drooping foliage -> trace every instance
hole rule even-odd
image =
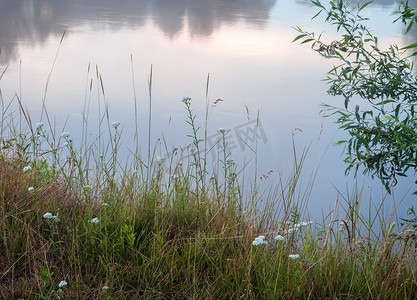
[[[389,192],[391,184],[396,184],[399,176],[404,176],[417,169],[417,116],[416,112],[417,96],[416,74],[413,69],[412,57],[417,53],[411,51],[417,47],[417,42],[401,48],[397,45],[391,45],[384,49],[378,38],[366,24],[369,19],[361,15],[371,2],[353,5],[342,0],[331,1],[325,6],[319,0],[311,1],[320,10],[313,18],[326,14],[326,21],[336,28],[339,37],[329,42],[324,41],[323,35],[307,32],[298,27],[299,35],[293,40],[311,44],[312,49],[325,58],[334,59],[337,63],[328,73],[326,80],[329,86],[328,93],[331,95],[344,97],[344,106],[323,105],[323,112],[329,115],[337,115],[336,123],[349,134],[347,139],[339,142],[345,145],[346,154],[345,161],[348,165],[346,172],[362,168],[364,173],[380,178]],[[401,1],[399,9],[395,14],[400,15],[395,21],[402,20],[406,26],[406,33],[410,30],[417,19],[417,9],[410,7],[408,2]]]

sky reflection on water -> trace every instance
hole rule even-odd
[[[305,167],[306,175],[302,179],[304,185],[314,173],[317,177],[311,195],[309,214],[318,218],[332,206],[338,190],[344,192],[353,187],[353,179],[345,176],[340,147],[333,147],[332,143],[344,136],[329,119],[324,119],[319,115],[320,103],[340,104],[338,99],[326,95],[326,86],[321,80],[332,65],[331,61],[324,60],[310,50],[308,46],[290,43],[297,33],[290,27],[299,25],[307,30],[318,31],[325,29],[330,38],[334,35],[321,20],[310,21],[315,11],[308,0],[284,1],[274,0],[230,1],[192,0],[170,1],[166,0],[82,1],[53,1],[1,0],[0,23],[0,71],[8,64],[9,68],[0,83],[3,99],[9,102],[17,92],[35,120],[40,116],[42,99],[47,78],[62,34],[66,32],[48,88],[46,103],[49,113],[56,117],[56,131],[62,130],[68,115],[67,131],[73,132],[74,141],[78,141],[85,98],[92,100],[89,121],[93,138],[96,133],[94,128],[98,121],[98,101],[109,104],[111,122],[120,120],[125,137],[134,137],[134,101],[131,69],[133,65],[139,112],[139,138],[143,147],[147,144],[148,101],[148,81],[151,64],[153,69],[152,96],[152,141],[165,137],[168,148],[184,147],[190,143],[183,104],[179,99],[190,95],[200,125],[204,126],[205,91],[209,72],[209,98],[212,104],[219,97],[225,101],[210,109],[208,135],[215,135],[220,127],[234,129],[256,119],[258,112],[267,139],[258,140],[258,175],[273,169],[275,174],[270,180],[277,180],[280,173],[284,179],[291,173],[292,137],[293,133],[299,151],[311,144]],[[395,18],[389,14],[398,7],[398,1],[381,1],[375,1],[369,13],[375,33],[388,43],[404,44],[416,38],[416,30],[409,37],[402,37],[403,27],[400,23],[390,24]],[[253,150],[241,147],[236,139],[232,154],[238,164],[253,159]],[[379,198],[382,192],[378,183],[365,180],[365,192]],[[411,178],[402,182],[397,191],[396,199],[401,199],[413,182]],[[100,87],[96,77],[96,69],[104,83],[105,99],[98,91]],[[132,148],[132,139],[125,138],[122,146]],[[412,205],[416,197],[407,196],[405,203]],[[91,92],[85,89],[90,80],[93,85]]]

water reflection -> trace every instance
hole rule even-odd
[[[77,0],[71,1],[49,0],[36,1],[22,0],[0,0],[0,28],[0,45],[2,50],[0,61],[7,62],[18,58],[17,47],[19,43],[35,45],[44,42],[50,35],[59,36],[66,30],[70,30],[82,26],[89,26],[96,30],[116,30],[122,27],[132,27],[137,28],[145,25],[149,20],[167,36],[173,38],[186,27],[192,37],[210,37],[217,29],[226,24],[233,24],[241,20],[247,23],[253,27],[262,28],[268,20],[270,12],[277,0],[215,0],[128,0],[119,1],[97,0]]]
[[[219,1],[205,0],[196,1],[192,0],[172,1],[168,0],[157,0],[152,5],[151,14],[155,17],[157,25],[162,29],[164,33],[171,37],[174,36],[183,29],[184,18],[187,17],[188,25],[191,35],[202,36],[211,36],[216,29],[224,24],[232,24],[240,20],[243,20],[252,26],[262,28],[266,23],[269,18],[269,12],[275,4],[276,0],[255,0],[245,1],[239,0],[229,1],[221,0]]]
[[[296,128],[302,128],[303,132],[297,132],[297,143],[303,145],[320,136],[316,158],[324,157],[311,197],[316,202],[310,212],[320,216],[320,204],[335,203],[331,185],[344,187],[346,180],[342,173],[345,167],[340,156],[341,149],[328,147],[335,141],[335,124],[325,123],[323,134],[321,128],[323,121],[318,114],[320,102],[333,103],[326,95],[326,86],[319,81],[330,68],[332,62],[322,60],[305,45],[301,46],[290,43],[297,33],[290,27],[299,25],[303,28],[311,27],[310,19],[314,12],[309,1],[243,0],[126,0],[119,1],[99,0],[74,0],[70,1],[48,0],[31,1],[27,0],[0,0],[0,46],[2,50],[1,58],[11,65],[1,82],[3,98],[7,100],[13,99],[16,90],[21,85],[19,64],[11,61],[22,57],[23,100],[35,120],[38,114],[46,80],[60,38],[64,30],[68,32],[49,86],[46,104],[51,115],[57,116],[57,126],[63,126],[66,117],[70,116],[65,131],[73,132],[74,142],[82,139],[76,136],[83,119],[81,113],[85,97],[85,76],[87,65],[98,66],[104,80],[106,99],[109,103],[112,121],[122,121],[123,136],[134,137],[132,89],[129,57],[133,52],[139,109],[139,136],[141,141],[147,140],[148,74],[142,67],[154,65],[154,72],[152,142],[164,135],[169,149],[187,146],[189,141],[181,97],[192,96],[196,114],[203,117],[205,104],[204,97],[200,97],[206,86],[206,74],[210,71],[210,100],[220,98],[225,100],[210,116],[209,135],[216,134],[219,127],[234,128],[248,122],[243,104],[250,109],[251,120],[256,120],[256,111],[259,110],[268,143],[260,142],[257,167],[261,173],[273,169],[276,173],[291,169],[290,160],[286,159],[292,150],[291,132]],[[377,1],[377,20],[382,23],[380,36],[396,44],[400,41],[398,29],[388,25],[385,19],[394,8],[387,6],[385,2]],[[240,167],[254,156],[250,150],[244,151],[237,147],[232,156]],[[97,94],[99,83],[90,72],[92,87],[91,98],[94,103],[102,101]],[[91,104],[89,124],[97,124],[97,104]],[[126,141],[123,149],[134,149]],[[403,30],[401,24],[396,25]]]

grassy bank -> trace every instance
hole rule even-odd
[[[93,143],[76,148],[69,133],[56,131],[44,123],[33,124],[25,111],[20,111],[19,125],[3,110],[2,120],[0,166],[0,297],[7,299],[295,299],[411,299],[417,294],[416,261],[414,230],[411,223],[401,227],[382,217],[375,217],[382,230],[374,231],[374,225],[360,214],[360,197],[358,192],[345,201],[344,216],[335,216],[332,211],[321,224],[302,217],[306,199],[300,199],[295,192],[305,156],[294,160],[294,174],[287,180],[281,179],[269,196],[260,193],[260,184],[267,174],[246,185],[240,180],[242,176],[227,151],[226,130],[221,129],[221,137],[216,146],[220,155],[217,171],[209,175],[200,131],[195,122],[191,99],[183,98],[184,103],[190,127],[190,147],[170,150],[166,156],[157,156],[149,146],[149,157],[133,156],[129,163],[122,164],[118,156],[120,136],[119,123],[102,123],[109,133],[108,141],[101,137]],[[263,210],[256,209],[258,201],[263,201]],[[336,198],[335,211],[339,204]]]

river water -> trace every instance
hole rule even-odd
[[[325,83],[321,81],[333,63],[320,57],[307,46],[291,42],[297,34],[293,27],[298,26],[309,31],[320,32],[324,30],[328,38],[334,37],[334,31],[324,23],[322,18],[311,20],[316,11],[308,0],[123,0],[119,1],[97,0],[74,0],[70,1],[48,0],[0,0],[0,74],[7,67],[0,84],[3,101],[8,104],[17,94],[35,122],[46,120],[42,110],[43,100],[57,133],[63,130],[70,132],[75,144],[81,141],[82,116],[86,99],[90,101],[88,133],[94,138],[97,132],[98,117],[107,105],[109,109],[109,122],[119,122],[124,135],[121,151],[127,153],[135,147],[135,97],[141,151],[147,154],[149,114],[149,80],[152,65],[151,144],[158,145],[158,139],[164,140],[168,151],[176,147],[184,148],[191,143],[184,105],[181,100],[185,96],[191,97],[192,106],[202,133],[206,122],[206,98],[209,100],[207,135],[208,146],[213,145],[219,136],[219,128],[227,129],[229,151],[240,169],[245,163],[248,175],[259,176],[271,170],[269,178],[263,181],[272,186],[281,178],[284,182],[290,177],[293,164],[293,137],[298,155],[309,147],[300,184],[299,197],[306,193],[309,199],[307,214],[312,218],[320,218],[331,210],[339,190],[346,198],[356,182],[353,176],[345,176],[342,149],[332,144],[345,136],[330,119],[320,116],[320,103],[342,105],[342,99],[327,96]],[[393,22],[391,13],[397,9],[399,1],[376,0],[364,13],[372,20],[368,23],[383,43],[404,45],[416,40],[417,30],[403,37],[404,25]],[[399,216],[404,216],[406,208],[415,205],[416,198],[410,194],[415,190],[414,179],[412,175],[398,184],[393,195],[387,197],[387,212],[402,200]],[[363,188],[365,205],[378,206],[385,193],[379,182],[358,176],[357,181]],[[218,158],[213,150],[208,155],[209,163],[215,164]],[[167,155],[163,146],[157,146],[157,154]],[[314,181],[311,192],[308,187],[312,177]],[[223,100],[213,105],[217,99]]]

